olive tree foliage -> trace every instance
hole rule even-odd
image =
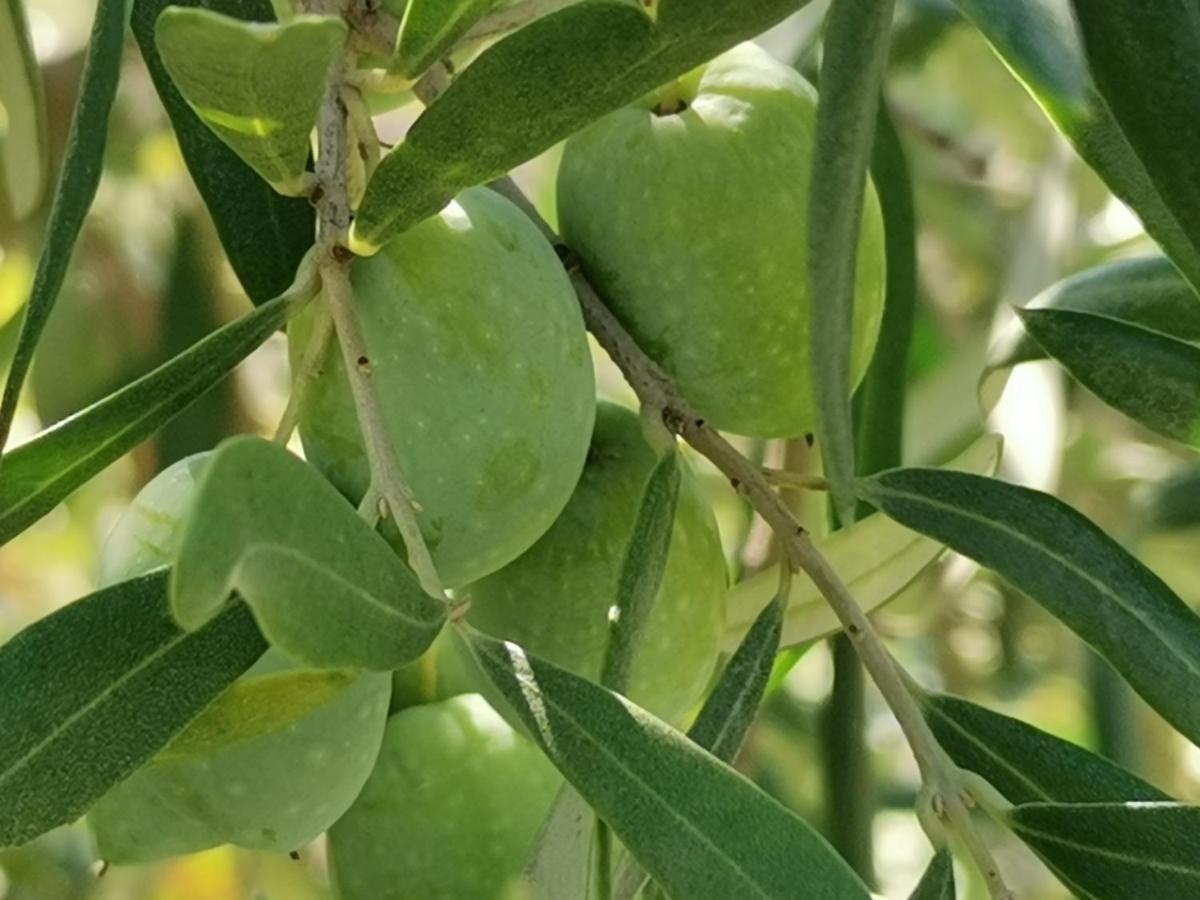
[[[379,896],[405,882],[432,896],[498,896],[500,875],[534,898],[867,898],[869,885],[815,830],[732,767],[777,662],[824,635],[843,632],[898,721],[922,776],[916,811],[937,853],[913,897],[953,897],[950,846],[994,898],[1012,897],[983,820],[1010,830],[1079,897],[1200,897],[1200,813],[1092,752],[961,699],[924,690],[893,658],[868,617],[949,547],[999,574],[1081,637],[1184,738],[1200,744],[1200,618],[1159,577],[1086,517],[1053,496],[995,479],[999,442],[987,437],[941,468],[904,467],[899,436],[915,291],[915,224],[907,169],[883,98],[894,11],[891,0],[832,0],[824,26],[818,89],[747,42],[798,10],[804,0],[302,0],[283,2],[100,0],[40,259],[0,406],[1,445],[98,182],[127,29],[132,30],[249,309],[140,379],[0,455],[0,538],[7,543],[197,400],[279,329],[287,328],[295,383],[275,439],[233,437],[140,499],[157,557],[112,562],[112,583],[31,625],[0,648],[0,846],[16,846],[87,813],[111,862],[137,861],[228,842],[275,851],[328,831],[341,896]],[[1079,274],[1019,311],[1023,331],[994,354],[991,371],[1047,356],[1119,413],[1184,446],[1200,446],[1200,360],[1194,320],[1200,276],[1200,4],[1086,0],[955,0],[1091,168],[1140,216],[1163,255]],[[45,178],[40,87],[21,0],[6,0],[0,19],[6,122],[0,167],[15,213],[27,212]],[[726,588],[716,530],[683,447],[714,465],[775,534],[779,567]],[[720,430],[769,438],[815,432],[824,478],[765,470],[741,454]],[[386,707],[391,678],[437,653],[473,699]],[[564,140],[557,234],[521,194],[508,172]],[[617,364],[639,401],[642,415],[595,403],[587,331]],[[399,145],[384,150],[374,132],[368,99],[396,94],[425,106]],[[816,540],[780,495],[796,487],[827,491],[840,530]],[[453,826],[417,815],[440,804],[412,767],[436,769],[435,783],[474,785]],[[437,848],[412,872],[386,848],[388,836]],[[308,765],[305,803],[292,803],[275,769]],[[489,864],[455,861],[454,839],[477,831]],[[455,721],[478,753],[437,748]],[[770,209],[770,228],[735,209],[739,200]],[[696,238],[729,217],[729,232],[701,248]],[[286,448],[298,427],[306,460]]]

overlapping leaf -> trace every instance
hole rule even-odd
[[[414,0],[408,0],[397,41],[396,55],[392,65],[403,77],[415,78],[440,58],[481,18],[502,2],[501,0]]]
[[[910,895],[909,900],[955,900],[955,885],[952,856],[948,848],[941,848],[933,857],[914,890]]]
[[[0,543],[7,542],[58,504],[75,489],[137,445],[224,377],[285,322],[292,298],[285,295],[226,326],[132,384],[53,427],[3,457],[0,468]]]
[[[799,0],[661,0],[655,21],[648,17],[637,0],[584,0],[533,22],[486,50],[417,121],[401,145],[383,160],[369,184],[354,225],[351,244],[358,253],[373,253],[388,239],[433,214],[466,187],[490,181],[555,144],[606,113],[631,102],[662,83],[684,73],[740,41],[758,34],[808,2]]]
[[[251,607],[267,639],[294,658],[315,667],[392,670],[417,658],[433,642],[446,618],[446,605],[424,593],[417,579],[379,534],[369,527],[335,488],[310,466],[276,444],[244,436],[222,443],[207,465],[186,524],[171,584],[172,609],[178,621],[188,628],[199,628],[226,607],[234,591]]]
[[[46,187],[48,162],[44,102],[41,78],[30,37],[22,0],[5,0],[0,5],[0,109],[4,110],[0,128],[0,195],[6,199],[10,215],[17,220],[25,219],[40,203]]]
[[[316,123],[329,72],[345,41],[348,28],[343,20],[334,16],[299,15],[282,24],[250,23],[203,9],[171,6],[157,19],[155,38],[159,54],[177,88],[199,118],[248,165],[283,195],[305,194],[305,172],[310,150],[310,133]]]
[[[56,826],[74,820],[110,788],[153,757],[262,654],[266,646],[245,606],[234,604],[200,630],[184,633],[172,621],[167,602],[167,574],[163,570],[104,590],[77,601],[26,629],[0,648],[0,683],[5,701],[0,705],[0,847],[22,843]]]
[[[892,470],[859,482],[860,496],[902,524],[928,535],[996,571],[1055,615],[1104,656],[1149,703],[1191,740],[1200,742],[1200,618],[1154,574],[1081,514],[1048,494],[969,474],[917,468]]]
[[[668,894],[699,900],[727,900],[731,897],[794,898],[798,885],[805,885],[806,897],[845,900],[868,897],[867,889],[817,833],[735,771],[662,722],[617,695],[525,653],[517,646],[468,630],[468,638],[484,672],[516,710],[552,761]]]

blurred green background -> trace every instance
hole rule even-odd
[[[1106,408],[1047,362],[1016,369],[997,408],[985,416],[976,389],[991,341],[1012,323],[1011,304],[1023,304],[1064,275],[1106,260],[1154,252],[1136,220],[1079,161],[984,42],[940,0],[900,3],[887,94],[911,164],[916,187],[921,303],[911,364],[906,461],[937,464],[987,428],[1005,435],[1004,478],[1053,491],[1130,546],[1190,603],[1200,602],[1200,480],[1192,457]],[[15,430],[17,442],[77,411],[248,309],[187,174],[141,59],[130,47],[111,127],[105,175],[39,354]],[[1070,633],[994,577],[950,555],[875,617],[900,658],[923,683],[958,693],[1111,756],[1183,800],[1200,801],[1200,752],[1174,733]],[[278,336],[256,353],[231,379],[0,552],[0,639],[92,589],[96,558],[110,527],[132,495],[162,467],[238,431],[268,432],[283,409],[288,378],[284,343]],[[0,900],[318,898],[327,896],[320,845],[306,848],[299,861],[223,848],[185,859],[100,873],[86,829],[76,825],[0,855]],[[847,711],[829,701],[833,662],[827,646],[806,653],[767,702],[738,766],[807,819],[831,829],[853,812],[825,797],[831,733]],[[931,852],[911,813],[918,775],[898,728],[872,689],[866,689],[864,732],[874,778],[856,782],[876,806],[870,822],[879,893],[905,897]],[[58,164],[70,118],[92,11],[90,0],[29,0],[29,17],[46,88],[52,165]],[[0,363],[10,355],[38,253],[48,202],[19,225],[0,207]],[[771,551],[765,530],[748,520],[720,478],[708,472],[733,571],[748,572],[769,563]],[[1010,882],[1022,899],[1050,900],[1068,895],[1030,854],[998,829],[988,829]],[[824,5],[819,1],[763,38],[769,49],[811,74],[819,57],[813,37]],[[518,177],[552,218],[555,152],[519,169]],[[811,469],[811,452],[800,443],[745,447],[772,463]],[[415,111],[406,106],[379,119],[383,140],[399,141]],[[614,370],[596,353],[604,392],[630,399]],[[825,511],[811,506],[805,519],[821,523]]]

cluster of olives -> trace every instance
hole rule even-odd
[[[439,573],[455,594],[471,598],[470,623],[588,678],[598,678],[608,633],[608,612],[644,485],[656,459],[634,411],[595,399],[592,360],[580,311],[559,259],[534,225],[508,200],[479,187],[352,268],[355,298],[401,467],[420,503],[420,524]],[[558,200],[562,234],[621,320],[714,426],[759,437],[801,434],[813,424],[806,358],[808,303],[805,230],[815,97],[804,79],[751,45],[742,45],[683,78],[665,103],[654,95],[593,125],[567,143],[559,175]],[[228,842],[260,850],[290,851],[328,830],[332,877],[344,900],[496,898],[514,883],[560,781],[548,761],[488,703],[485,680],[447,635],[425,657],[394,677],[365,673],[334,699],[285,728],[200,753],[157,760],[114,789],[89,814],[100,852],[110,862],[140,861]],[[684,475],[664,582],[633,668],[630,697],[667,720],[682,723],[695,711],[715,668],[724,621],[726,570],[716,524],[699,482],[689,470]],[[203,456],[170,467],[140,493],[108,542],[102,578],[111,583],[171,560]],[[368,469],[346,374],[332,349],[300,412],[304,454],[353,502],[367,489]],[[856,306],[859,340],[854,364],[861,376],[873,345],[882,305],[882,224],[872,195],[866,210]],[[252,679],[299,665],[273,649],[243,678]],[[288,326],[293,359],[306,348],[313,323],[308,312]]]

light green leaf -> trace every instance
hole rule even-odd
[[[563,784],[533,845],[528,863],[523,874],[523,885],[532,895],[531,900],[558,900],[562,898],[587,898],[590,887],[591,872],[591,853],[594,842],[596,817],[590,806],[570,784]]]
[[[310,133],[315,125],[331,68],[345,41],[348,26],[338,16],[298,15],[284,24],[250,23],[203,9],[171,6],[162,12],[155,28],[155,39],[162,61],[181,94],[204,123],[244,161],[278,191],[289,196],[307,193],[305,173],[310,147]]]
[[[393,67],[402,77],[415,78],[437,61],[480,19],[499,4],[502,0],[408,0],[400,27]]]
[[[240,678],[210,705],[155,758],[158,762],[208,753],[235,742],[282,730],[337,697],[361,675],[355,670],[314,670],[292,669],[264,675]]]
[[[154,43],[156,21],[171,0],[133,0],[131,27],[158,93],[169,116],[188,169],[210,213],[232,267],[250,299],[258,305],[278,295],[288,287],[303,256],[313,246],[315,231],[315,209],[306,199],[281,196],[238,157],[214,132],[197,117],[172,81]],[[197,0],[188,4],[250,21],[269,21],[274,18],[270,0]]]
[[[99,0],[67,145],[32,288],[0,403],[0,451],[6,446],[20,394],[30,367],[35,349],[61,288],[74,246],[99,182],[106,143],[108,118],[118,84],[125,23],[125,0]]]
[[[597,119],[764,30],[805,4],[808,0],[660,0],[656,23],[647,16],[638,0],[584,0],[523,27],[481,54],[416,122],[401,145],[384,159],[369,183],[350,237],[353,250],[370,255],[389,239],[438,211],[465,188],[495,179]]]
[[[27,217],[40,204],[48,179],[48,157],[44,101],[41,77],[31,42],[22,0],[4,0],[0,5],[0,177],[10,216],[18,221]]]
[[[291,297],[283,296],[228,325],[145,376],[4,455],[0,465],[0,544],[5,543],[51,510],[70,493],[141,442],[224,377],[286,321]]]
[[[1068,804],[1037,803],[1017,807],[1006,814],[1007,823],[1020,838],[1033,849],[1074,893],[1089,900],[1131,900],[1135,898],[1180,898],[1200,896],[1200,807],[1171,803],[1128,802],[1124,803]]]
[[[1018,311],[1027,332],[1079,382],[1116,409],[1159,434],[1200,447],[1200,347],[1162,333],[1102,316],[1064,310],[1035,309]]]
[[[938,741],[959,767],[980,774],[1010,802],[1016,804],[1047,801],[1062,802],[1094,802],[1136,800],[1168,800],[1168,796],[1126,770],[1104,758],[1019,720],[992,711],[957,697],[923,692],[918,698],[924,715]]]
[[[172,610],[183,627],[197,629],[226,607],[234,591],[247,601],[268,640],[297,660],[315,667],[392,670],[419,657],[436,637],[446,619],[446,605],[425,594],[415,576],[378,533],[368,526],[341,494],[312,467],[274,443],[245,436],[226,441],[214,453],[203,474],[184,531],[171,585]]]
[[[867,898],[867,889],[818,834],[741,775],[656,718],[613,693],[527,654],[516,645],[495,640],[473,630],[464,629],[481,668],[517,712],[551,760],[668,894],[695,900],[739,898],[794,898],[799,884],[813,900]]]
[[[1048,494],[978,476],[932,469],[896,469],[858,482],[860,496],[902,524],[938,540],[1000,574],[1065,623],[1110,662],[1147,702],[1191,740],[1200,742],[1200,618],[1153,573],[1080,513]]]
[[[909,900],[955,900],[955,884],[953,868],[953,858],[948,848],[942,848],[935,853],[918,884],[910,895]]]
[[[944,552],[943,546],[883,516],[871,515],[816,542],[818,548],[839,573],[863,608],[869,612],[880,607],[902,591]],[[795,578],[792,583],[782,636],[782,647],[797,647],[838,632],[842,625],[818,589],[807,578]],[[735,585],[727,600],[725,650],[733,652],[758,614],[774,595],[777,579],[773,572],[765,570]],[[984,435],[959,456],[945,465],[947,469],[993,475],[999,464],[1003,444],[997,435]]]
[[[4,701],[0,706],[0,846],[17,845],[78,817],[107,790],[146,763],[261,655],[266,647],[246,607],[234,604],[200,631],[182,633],[172,621],[167,603],[165,569],[90,595],[37,622],[0,647],[0,685],[4,685]]]
[[[1078,28],[1069,8],[1060,0],[955,0],[960,9],[982,32],[997,52],[1073,144],[1085,161],[1103,178],[1113,192],[1137,212],[1150,235],[1159,243],[1193,285],[1200,286],[1200,234],[1191,227],[1180,201],[1183,197],[1162,190],[1127,134],[1098,90],[1089,73]],[[1139,101],[1149,109],[1160,110],[1159,104],[1146,101],[1158,93],[1142,88]],[[1090,0],[1075,6],[1089,9],[1106,5]],[[1167,57],[1152,49],[1150,65]],[[1178,122],[1164,114],[1161,121]],[[1121,77],[1119,68],[1112,77]]]
[[[856,468],[853,428],[851,362],[858,245],[882,76],[886,63],[894,0],[834,0],[828,13],[820,77],[820,101],[818,105],[808,228],[811,296],[820,302],[812,302],[809,336],[814,398],[818,412],[817,432],[825,473],[829,480],[834,510],[844,526],[854,522],[856,503],[853,484]]]

